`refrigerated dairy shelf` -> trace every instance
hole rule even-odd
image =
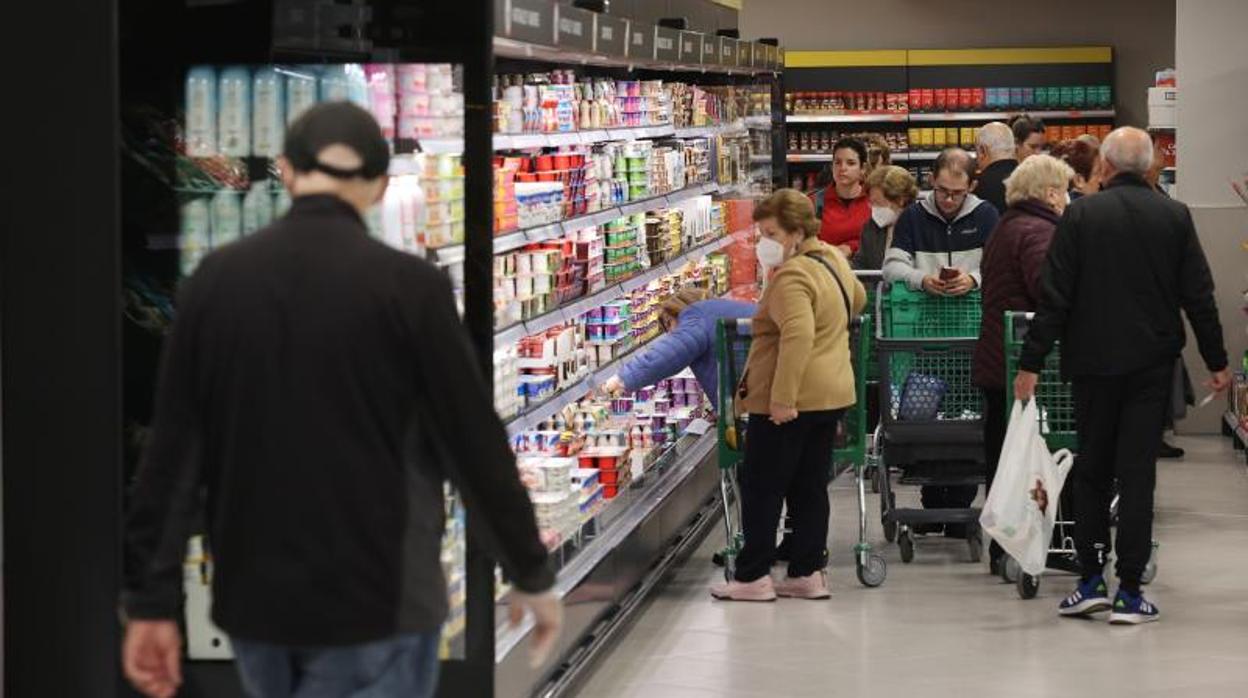
[[[518,230],[496,236],[493,241],[493,247],[496,254],[520,248],[531,243],[541,242],[561,237],[570,231],[600,225],[608,221],[657,207],[666,207],[695,197],[722,192],[723,188],[715,183],[702,183],[664,194],[624,203],[618,206],[605,209],[566,220]],[[428,249],[430,259],[440,265],[458,263],[464,260],[464,245],[456,244]]]
[[[932,151],[922,151],[920,152],[910,152],[890,153],[891,162],[902,162],[936,160],[940,152]],[[831,162],[834,154],[828,153],[790,153],[786,155],[786,162]]]
[[[676,273],[682,264],[698,261],[707,255],[731,244],[738,233],[732,233],[691,248],[674,258],[623,281],[613,283],[603,289],[543,314],[512,325],[495,333],[495,344],[507,344],[517,341],[522,337],[537,334],[551,327],[569,322],[593,308],[646,285],[662,276]]]
[[[610,503],[599,517],[602,529],[569,563],[559,570],[553,591],[561,599],[565,598],[590,576],[601,563],[614,552],[707,460],[713,450],[717,436],[713,428],[699,434],[688,432],[648,470],[644,481],[634,483],[622,494]],[[496,632],[495,663],[502,663],[533,629],[532,618],[527,618],[515,628],[502,623]],[[577,636],[589,625],[583,618],[584,627],[568,629],[567,636]]]
[[[669,124],[644,127],[619,127],[558,133],[493,134],[493,147],[495,151],[598,144],[614,141],[672,137],[685,138],[712,137],[746,132],[746,120],[738,120],[729,123],[706,126],[676,128]]]
[[[492,42],[495,56],[521,60],[528,60],[565,65],[617,67],[631,69],[644,69],[669,72],[704,73],[745,76],[778,74],[781,67],[726,66],[722,65],[685,63],[652,59],[612,56],[580,50],[547,46],[496,36]]]

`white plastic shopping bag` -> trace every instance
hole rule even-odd
[[[1025,406],[1018,401],[1014,402],[995,478],[981,514],[980,521],[983,530],[1020,564],[1021,569],[1029,575],[1038,576],[1045,570],[1050,538],[1056,521],[1057,503],[1066,478],[1073,464],[1073,455],[1066,448],[1051,454],[1040,432],[1038,410],[1035,400],[1029,400]],[[1034,497],[1039,482],[1048,500],[1044,512]]]

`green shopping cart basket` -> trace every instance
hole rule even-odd
[[[1047,355],[1045,364],[1037,382],[1035,397],[1038,407],[1041,433],[1051,450],[1066,448],[1073,451],[1077,450],[1074,401],[1070,383],[1063,379],[1060,370],[1060,346],[1055,345],[1054,350]],[[1011,391],[1017,373],[1022,349],[1033,313],[1006,311],[1004,321],[1004,346],[1007,391]]]

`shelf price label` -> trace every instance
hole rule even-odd
[[[654,54],[655,60],[661,61],[674,62],[678,61],[680,57],[679,46],[679,31],[663,27],[655,27],[654,50]]]
[[[699,64],[702,62],[704,38],[701,33],[688,31],[681,31],[679,35],[680,48],[679,55],[679,62],[687,64]]]
[[[592,51],[594,46],[594,21],[592,13],[582,9],[561,5],[556,5],[556,45],[565,48],[587,51]]]
[[[656,26],[635,20],[628,20],[628,35],[627,56],[633,59],[650,61],[655,59],[655,36]]]
[[[628,34],[628,24],[626,20],[599,14],[594,14],[595,28],[595,40],[594,51],[599,54],[623,58],[626,54]]]
[[[507,21],[507,34],[510,38],[545,45],[554,43],[554,4],[540,0],[510,0]]]

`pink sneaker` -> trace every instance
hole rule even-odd
[[[756,580],[748,583],[734,580],[729,582],[712,586],[711,594],[715,599],[729,601],[768,602],[776,601],[777,596],[772,579],[768,574]]]
[[[827,584],[825,571],[819,571],[808,576],[799,578],[787,577],[780,581],[774,583],[774,590],[778,597],[817,600],[830,598],[830,593]]]

